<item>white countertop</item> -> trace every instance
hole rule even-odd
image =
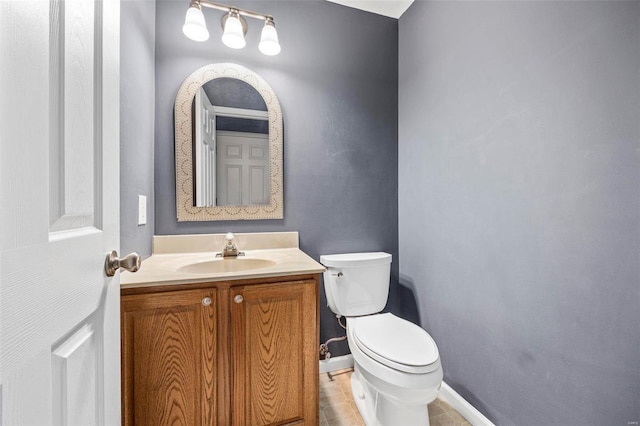
[[[287,276],[321,273],[325,270],[323,266],[311,258],[297,247],[297,233],[273,233],[279,243],[283,240],[282,234],[287,234],[286,238],[291,244],[273,244],[280,248],[264,249],[265,234],[238,234],[237,241],[245,243],[246,249],[239,245],[239,249],[246,254],[237,259],[231,258],[224,259],[215,257],[216,252],[211,250],[209,242],[213,240],[220,240],[219,236],[224,234],[211,235],[211,239],[199,234],[192,239],[186,236],[154,237],[154,254],[142,262],[140,270],[135,273],[123,271],[120,276],[121,288],[147,287],[174,284],[180,284]],[[195,272],[184,271],[184,267],[202,262],[241,262],[245,260],[259,259],[269,261],[269,265],[264,267],[245,270],[239,270],[227,272]],[[257,235],[260,245],[252,244],[251,235]],[[176,251],[171,253],[170,245],[175,245]],[[198,242],[207,242],[206,247]],[[262,249],[249,249],[258,246]],[[295,234],[295,239],[289,234]],[[190,247],[193,251],[187,252]],[[162,246],[161,250],[155,249]]]

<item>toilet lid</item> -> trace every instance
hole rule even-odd
[[[432,366],[439,358],[437,346],[429,334],[422,328],[410,322],[400,318],[390,313],[358,317],[353,332],[358,347],[369,356],[392,368],[411,373],[425,373],[433,370],[437,366]]]

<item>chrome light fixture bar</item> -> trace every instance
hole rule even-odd
[[[246,20],[242,17],[247,17],[257,19],[264,21],[259,49],[264,55],[277,55],[281,50],[275,26],[274,20],[272,16],[244,9],[224,5],[207,0],[191,0],[190,5],[187,11],[183,28],[183,33],[189,38],[195,41],[204,41],[209,38],[209,34],[202,11],[202,7],[212,8],[226,12],[221,21],[223,29],[222,42],[229,47],[236,49],[243,48],[246,44],[244,37],[247,31],[247,27]]]

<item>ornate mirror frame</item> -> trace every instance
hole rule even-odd
[[[177,221],[251,220],[268,219],[280,219],[284,218],[283,199],[283,127],[281,107],[274,91],[263,78],[254,72],[240,65],[229,63],[220,63],[207,65],[195,71],[185,79],[177,94],[175,104],[175,141]],[[265,205],[194,207],[192,139],[193,126],[192,117],[192,104],[196,91],[207,82],[222,77],[238,79],[245,82],[257,90],[264,100],[268,109],[269,132],[270,190],[270,203]]]

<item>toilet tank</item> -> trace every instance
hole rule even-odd
[[[390,271],[392,258],[391,254],[380,252],[373,252],[369,253],[356,253],[325,255],[320,256],[320,263],[326,267],[324,274],[324,286],[329,308],[335,313],[346,317],[367,315],[377,313],[383,310],[387,302],[389,290]]]

